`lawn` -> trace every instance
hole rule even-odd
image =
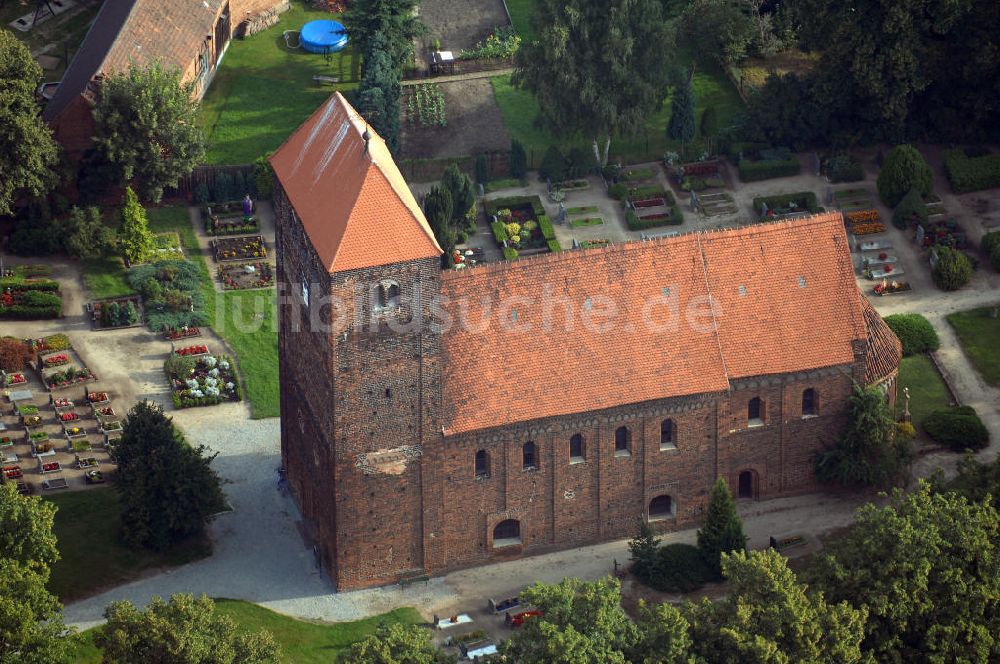
[[[111,487],[51,495],[44,498],[58,505],[53,531],[57,538],[61,559],[53,565],[49,589],[64,602],[94,594],[102,589],[124,583],[153,568],[181,565],[211,554],[211,546],[207,539],[199,538],[182,544],[170,551],[158,553],[143,549],[132,549],[119,542],[119,512],[118,493]]]
[[[511,17],[513,26],[524,42],[529,42],[535,39],[536,35],[532,26],[531,21],[535,6],[537,0],[506,0],[506,5]]]
[[[310,20],[338,18],[328,12],[308,8],[302,0],[293,0],[291,9],[282,15],[278,24],[245,40],[233,40],[201,104],[200,121],[208,142],[206,162],[210,164],[248,164],[264,153],[275,149],[336,89],[345,90],[355,88],[360,75],[360,55],[351,45],[340,53],[332,54],[328,63],[324,56],[287,48],[282,35],[285,30],[298,30]],[[318,75],[339,77],[341,82],[333,86],[316,83],[311,77]]]
[[[1000,386],[1000,352],[996,349],[1000,348],[1000,318],[990,317],[991,307],[987,307],[949,314],[946,318],[955,331],[967,357],[986,382],[993,386]]]
[[[151,207],[147,211],[150,230],[156,233],[176,233],[185,254],[197,267],[202,276],[202,292],[212,329],[231,346],[236,355],[253,419],[279,416],[276,294],[273,290],[216,292],[208,265],[209,257],[203,254],[190,221],[188,209],[184,207]],[[128,285],[124,266],[119,257],[84,262],[84,281],[95,297],[111,297],[135,292]]]
[[[913,424],[918,428],[923,419],[933,411],[948,407],[951,403],[950,395],[944,382],[933,363],[927,355],[922,354],[902,358],[899,371],[896,409],[897,416],[902,414],[904,409],[903,388],[908,386],[910,394],[910,410]]]
[[[571,226],[575,228],[587,227],[603,225],[604,222],[602,218],[598,217],[589,217],[585,218],[571,219]]]
[[[418,612],[411,608],[400,608],[384,614],[353,622],[335,623],[314,622],[298,620],[245,601],[225,599],[217,599],[216,604],[217,613],[231,617],[241,630],[252,631],[264,629],[270,632],[281,647],[282,661],[297,664],[324,664],[334,661],[340,653],[354,643],[373,633],[380,623],[420,624],[424,622]],[[99,664],[101,660],[99,651],[93,645],[94,628],[81,634],[79,647],[75,650],[73,660],[75,664]]]

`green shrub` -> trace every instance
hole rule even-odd
[[[925,224],[928,218],[928,211],[923,199],[918,190],[914,188],[909,191],[901,200],[894,210],[892,219],[893,225],[902,230],[906,229],[912,224],[918,223]]]
[[[608,194],[612,199],[622,201],[629,197],[629,189],[627,184],[623,183],[615,183],[608,187]]]
[[[854,156],[846,153],[840,153],[832,156],[828,159],[825,166],[826,174],[829,179],[832,183],[853,182],[862,180],[866,177],[862,166]]]
[[[909,356],[934,351],[940,347],[940,340],[934,328],[926,318],[919,314],[893,314],[884,318],[885,322],[901,341],[903,356]]]
[[[983,156],[971,157],[964,151],[958,149],[945,151],[944,156],[945,171],[955,193],[964,193],[997,187],[1000,187],[1000,154],[987,154]]]
[[[794,202],[798,208],[806,211],[813,212],[818,211],[819,207],[815,193],[811,192],[797,192],[795,193],[771,196],[757,197],[753,199],[753,208],[759,214],[763,214],[763,205],[766,204],[769,209],[781,209],[788,208],[790,203]]]
[[[657,551],[655,563],[648,569],[635,568],[636,575],[643,584],[662,592],[691,592],[703,586],[711,576],[711,571],[703,559],[697,547],[687,544],[670,544],[660,547]]]
[[[787,159],[781,160],[770,160],[752,161],[748,159],[742,159],[739,163],[739,174],[742,182],[751,182],[774,178],[798,175],[801,170],[801,165],[794,155]]]
[[[519,180],[525,177],[527,170],[527,158],[525,150],[522,144],[516,140],[512,140],[511,147],[511,151],[509,167],[511,177]]]
[[[486,155],[483,153],[478,153],[475,159],[475,176],[477,183],[484,185],[489,182],[489,169]]]
[[[491,229],[498,244],[502,245],[508,238],[503,222],[498,221],[490,223]]]
[[[965,406],[934,411],[924,419],[923,426],[930,437],[937,442],[955,451],[963,451],[967,449],[978,450],[986,447],[989,440],[989,433],[973,407]]]
[[[567,176],[567,162],[565,157],[555,145],[550,145],[547,150],[539,167],[539,176],[543,179],[547,178],[553,183],[565,180]]]
[[[511,247],[505,247],[502,249],[505,260],[509,261],[513,261],[517,259],[518,255],[517,250]]]
[[[562,251],[561,246],[558,241],[554,239],[546,240],[550,252],[556,253]]]
[[[1000,271],[1000,231],[992,231],[984,235],[981,241],[980,247],[982,252],[989,260],[994,270]]]
[[[9,288],[16,290],[54,292],[59,290],[59,283],[53,280],[43,280],[27,281],[23,278],[19,277],[9,277],[0,280],[0,292]]]
[[[905,144],[893,147],[886,155],[877,179],[878,194],[886,205],[895,208],[911,189],[916,189],[920,195],[928,195],[932,192],[933,176],[932,170],[918,150],[912,146]]]
[[[555,240],[555,232],[552,224],[547,215],[542,215],[538,217],[539,227],[543,237],[547,240]]]
[[[932,276],[936,285],[943,290],[948,291],[956,290],[968,284],[972,277],[973,265],[969,257],[959,250],[939,245],[935,250],[939,258],[932,271]]]
[[[259,199],[270,200],[273,195],[273,170],[269,161],[270,152],[257,158],[254,163],[254,173],[253,180],[255,184],[256,194]]]

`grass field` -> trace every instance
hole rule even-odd
[[[987,383],[994,386],[1000,386],[1000,318],[990,318],[991,307],[954,313],[947,316],[947,320],[956,332],[966,356]]]
[[[355,87],[360,75],[360,56],[351,45],[340,53],[332,54],[328,63],[324,56],[287,48],[282,34],[286,30],[298,30],[309,20],[336,18],[328,12],[307,8],[303,0],[293,0],[291,9],[282,15],[278,24],[245,40],[233,40],[201,104],[200,121],[208,143],[206,162],[210,164],[248,164],[261,155],[278,147],[335,89],[346,90]],[[315,83],[311,77],[318,75],[339,77],[341,83],[332,86]]]
[[[122,296],[134,293],[126,278],[127,273],[120,255],[98,258],[81,261],[84,285],[95,299],[99,299]]]
[[[423,620],[417,611],[411,608],[399,608],[388,613],[355,622],[333,623],[310,622],[294,619],[245,601],[225,599],[217,599],[216,604],[217,613],[231,617],[241,630],[252,631],[265,629],[271,633],[281,648],[283,662],[298,664],[325,664],[335,661],[340,653],[354,643],[373,633],[380,623],[421,624]],[[92,642],[95,628],[82,633],[72,659],[75,664],[99,664],[102,656]]]
[[[910,410],[913,424],[918,428],[923,419],[933,411],[948,407],[951,402],[946,385],[928,355],[921,354],[902,358],[899,371],[896,409],[897,416],[903,413],[904,405],[902,388],[907,387],[910,393]]]
[[[58,506],[53,530],[57,538],[61,559],[53,565],[49,589],[64,602],[90,595],[104,588],[120,584],[136,577],[147,570],[159,567],[180,565],[210,555],[211,547],[207,539],[201,538],[184,543],[169,552],[158,553],[143,549],[132,549],[119,542],[119,513],[118,494],[112,487],[50,495],[44,497]]]

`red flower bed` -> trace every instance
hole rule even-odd
[[[115,413],[112,407],[108,406],[109,407],[103,407],[98,409],[97,413],[103,416],[110,417],[115,416]]]
[[[69,363],[70,359],[66,354],[59,354],[44,359],[43,362],[46,367],[58,366],[60,365]]]
[[[719,168],[717,162],[711,161],[713,162],[696,162],[682,165],[685,175],[690,176],[715,175],[718,173]]]
[[[68,422],[78,420],[79,416],[75,413],[64,413],[59,416],[62,422]]]
[[[23,477],[23,472],[19,466],[8,466],[3,468],[3,474],[6,479],[19,479]]]
[[[53,462],[49,463],[42,464],[42,472],[55,472],[60,470],[60,464],[57,462]]]
[[[73,407],[74,405],[72,401],[68,398],[58,398],[53,401],[53,405],[58,408],[63,407]]]
[[[21,373],[8,374],[8,385],[16,385],[26,383],[27,381],[25,376]]]
[[[204,354],[208,354],[208,349],[206,345],[201,344],[179,349],[175,351],[177,355],[186,356]]]
[[[94,392],[88,394],[88,398],[91,403],[98,403],[108,401],[108,397],[106,392]]]
[[[662,198],[648,198],[650,199],[645,199],[633,201],[633,205],[637,208],[653,207],[665,205],[665,200]]]
[[[671,215],[668,213],[659,213],[657,214],[647,215],[638,217],[642,220],[655,221],[667,220],[671,218]]]
[[[185,329],[168,330],[165,334],[166,338],[170,340],[176,340],[200,335],[200,328],[196,327],[189,327]]]

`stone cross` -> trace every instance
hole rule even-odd
[[[910,395],[908,386],[903,388],[904,402],[904,407],[903,422],[911,422],[911,415],[909,409]]]

